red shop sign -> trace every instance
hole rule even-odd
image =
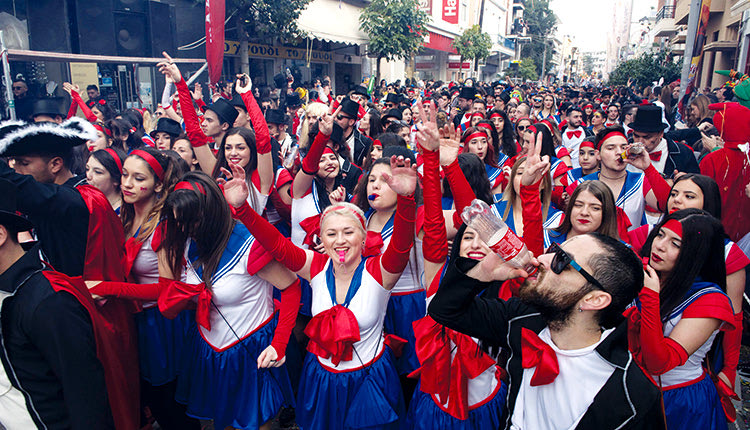
[[[459,0],[442,0],[443,4],[442,11],[442,17],[443,21],[453,24],[458,24],[458,16]]]

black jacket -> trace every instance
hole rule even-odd
[[[354,141],[352,150],[353,156],[353,163],[358,166],[362,166],[366,155],[372,143],[372,139],[366,136],[361,133],[354,127],[353,131],[354,135]]]
[[[0,428],[18,428],[15,420],[32,419],[38,428],[59,429],[114,429],[106,387],[103,367],[97,356],[96,341],[90,316],[74,295],[52,285],[42,272],[49,270],[39,259],[39,249],[36,245],[0,276],[0,319],[2,323],[0,357],[2,361],[0,371],[6,374],[14,389],[22,392],[25,404],[13,404],[11,409],[2,406],[7,415],[0,414]],[[8,397],[0,395],[0,405],[8,406]]]
[[[675,142],[667,137],[667,147],[669,152],[663,172],[660,172],[667,178],[672,178],[673,176],[674,170],[687,173],[700,173],[700,169],[694,153],[689,147],[683,144]]]
[[[429,315],[438,323],[466,334],[510,349],[510,357],[505,364],[509,379],[508,395],[504,411],[506,429],[510,428],[512,414],[523,376],[521,349],[521,333],[523,327],[539,334],[547,325],[537,310],[515,298],[507,301],[477,297],[477,293],[489,285],[468,277],[465,273],[478,262],[459,257],[454,264],[450,264],[437,292],[429,305]],[[665,429],[660,391],[635,363],[628,349],[626,324],[622,324],[595,348],[601,357],[615,367],[614,372],[596,396],[576,428],[581,429]]]

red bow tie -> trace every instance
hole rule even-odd
[[[649,152],[650,159],[653,161],[657,161],[657,163],[660,159],[662,154],[662,151],[655,151],[650,153]]]
[[[522,368],[530,368],[537,367],[531,379],[531,386],[545,385],[553,382],[556,377],[559,373],[559,367],[556,355],[550,346],[539,338],[537,334],[527,328],[522,328],[522,337],[521,341],[522,351]]]
[[[568,139],[572,139],[573,137],[578,138],[581,136],[582,132],[581,130],[576,130],[574,131],[568,131],[566,132],[567,136]]]

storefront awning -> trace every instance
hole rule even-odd
[[[300,15],[297,24],[300,29],[309,33],[309,37],[325,41],[357,45],[368,43],[368,36],[359,29],[359,18],[362,8],[337,0],[313,0]]]
[[[111,56],[64,53],[44,51],[39,51],[8,49],[8,57],[10,61],[37,61],[68,62],[123,63],[131,63],[154,64],[164,61],[164,57],[158,57],[154,58],[148,57],[131,57]],[[174,63],[205,63],[206,59],[190,58],[173,58]]]
[[[427,48],[450,53],[457,54],[456,49],[451,45],[454,39],[431,31],[429,31],[422,46]]]

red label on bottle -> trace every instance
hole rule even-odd
[[[493,245],[490,245],[490,249],[502,257],[505,261],[509,261],[516,257],[522,250],[524,246],[524,244],[518,236],[509,228],[508,228],[502,238],[498,242]]]

